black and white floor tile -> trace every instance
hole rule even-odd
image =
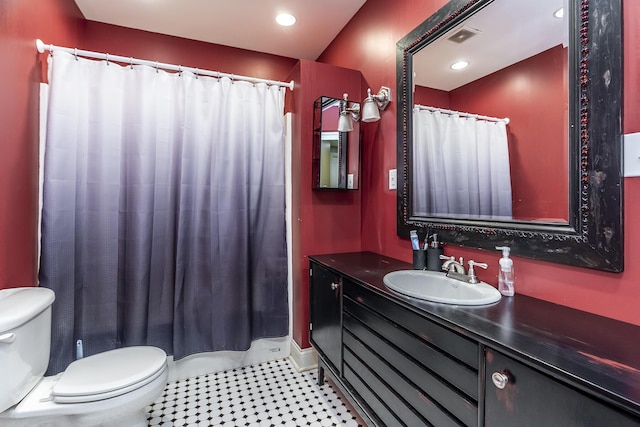
[[[354,427],[359,426],[357,419],[350,411],[327,380],[322,387],[317,385],[317,369],[299,373],[286,358],[256,365],[191,378],[174,382],[168,384],[162,396],[148,408],[148,416],[149,426],[185,426],[189,427],[212,426],[249,426],[253,427],[272,426],[305,426],[320,427],[327,426]]]

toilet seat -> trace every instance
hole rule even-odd
[[[80,403],[91,402],[116,397],[146,385],[164,373],[166,369],[166,353],[159,348],[146,346],[139,346],[115,349],[74,361],[62,375],[52,389],[52,398],[55,403]]]

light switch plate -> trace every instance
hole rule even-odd
[[[348,174],[347,177],[347,189],[353,189],[354,187],[354,174]]]
[[[623,167],[625,177],[635,177],[640,176],[640,132],[636,133],[624,135],[623,147],[624,158]]]
[[[396,190],[397,188],[397,169],[393,169],[389,170],[389,190]]]

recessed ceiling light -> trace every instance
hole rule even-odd
[[[456,70],[460,70],[465,68],[470,64],[466,61],[462,60],[463,61],[458,61],[454,63],[450,66],[451,69]]]
[[[296,18],[292,15],[287,13],[283,13],[276,16],[276,21],[279,25],[284,26],[291,26],[296,23]]]
[[[564,14],[564,10],[565,9],[561,8],[557,10],[553,13],[554,17],[559,18],[557,19],[562,19]]]

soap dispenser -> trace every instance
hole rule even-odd
[[[442,260],[439,256],[443,255],[443,249],[438,239],[437,233],[432,235],[432,240],[427,249],[427,270],[434,271],[441,271],[442,267]]]
[[[502,257],[499,262],[498,285],[498,289],[501,294],[505,296],[514,296],[514,273],[513,260],[509,256],[510,252],[510,248],[506,246],[496,247],[496,249],[502,251]]]

